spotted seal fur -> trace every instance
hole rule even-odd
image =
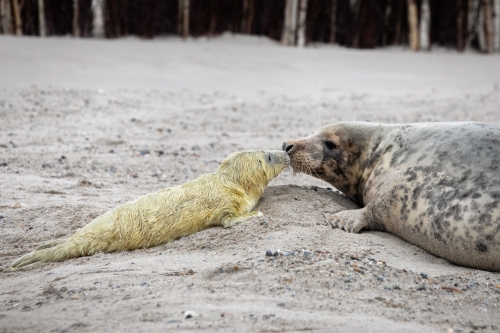
[[[342,211],[332,216],[331,225],[357,234],[361,229],[387,231],[425,249],[431,253],[461,266],[500,272],[500,127],[481,123],[441,123],[383,124],[356,122],[333,123],[321,128],[309,137],[285,142],[282,148],[289,154],[293,171],[306,173],[330,183],[364,208],[357,210]]]
[[[18,259],[11,264],[11,269],[37,263],[61,261],[70,258],[89,255],[99,252],[111,252],[119,250],[131,250],[159,245],[216,225],[221,225],[227,228],[253,217],[262,216],[260,212],[252,211],[258,202],[267,184],[289,164],[289,156],[283,151],[254,151],[235,152],[224,160],[215,173],[203,175],[196,179],[179,186],[163,189],[155,193],[146,195],[136,200],[119,206],[98,217],[67,239],[55,240],[42,245],[30,253]]]

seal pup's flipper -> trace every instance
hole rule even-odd
[[[246,220],[251,218],[258,217],[262,217],[263,213],[259,211],[255,211],[248,213],[241,216],[230,218],[224,219],[221,224],[225,228],[229,228]]]
[[[57,262],[62,261],[66,259],[82,256],[88,254],[84,250],[82,246],[79,246],[74,242],[66,240],[58,240],[46,244],[49,245],[60,241],[60,244],[46,248],[34,251],[25,255],[11,263],[10,267],[13,269],[38,263],[51,262]]]
[[[37,247],[34,251],[39,251],[44,249],[53,247],[61,244],[67,241],[67,239],[61,239],[59,240],[55,240],[47,242]]]

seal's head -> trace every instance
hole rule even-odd
[[[225,175],[239,183],[243,188],[248,189],[257,187],[262,189],[287,166],[289,165],[290,159],[286,152],[275,150],[270,151],[252,150],[242,151],[233,153],[222,162],[217,172]]]
[[[366,149],[373,131],[377,126],[374,124],[353,122],[351,123],[336,123],[322,127],[313,134],[304,138],[284,142],[282,148],[290,157],[290,164],[294,172],[306,173],[329,183],[337,188],[356,201],[360,201],[358,190],[358,186],[362,165],[361,156]]]

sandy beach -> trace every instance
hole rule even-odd
[[[416,53],[400,48],[363,51],[315,44],[304,49],[287,48],[264,38],[224,35],[220,38],[181,40],[176,38],[99,40],[17,38],[0,35],[0,332],[300,332],[497,332],[500,328],[500,274],[456,266],[392,235],[378,231],[349,234],[331,227],[326,221],[331,214],[357,206],[328,184],[287,170],[271,182],[256,209],[265,214],[229,229],[215,227],[161,246],[142,250],[97,255],[11,271],[8,264],[48,240],[67,237],[110,208],[166,187],[175,186],[215,170],[227,154],[242,149],[280,149],[282,142],[311,134],[321,125],[350,120],[390,123],[438,121],[477,121],[500,125],[500,55],[462,54],[444,50]],[[276,256],[266,256],[266,250],[281,252]]]

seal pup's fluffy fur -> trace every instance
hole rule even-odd
[[[253,217],[262,216],[261,212],[253,211],[268,183],[282,171],[289,163],[289,157],[284,151],[237,151],[223,161],[215,173],[202,175],[198,178],[179,186],[163,189],[116,207],[99,216],[68,238],[52,241],[40,246],[30,253],[16,260],[11,265],[11,269],[36,263],[55,262],[76,257],[92,255],[97,252],[108,252],[146,248],[166,243],[209,227],[219,225],[227,228]]]

